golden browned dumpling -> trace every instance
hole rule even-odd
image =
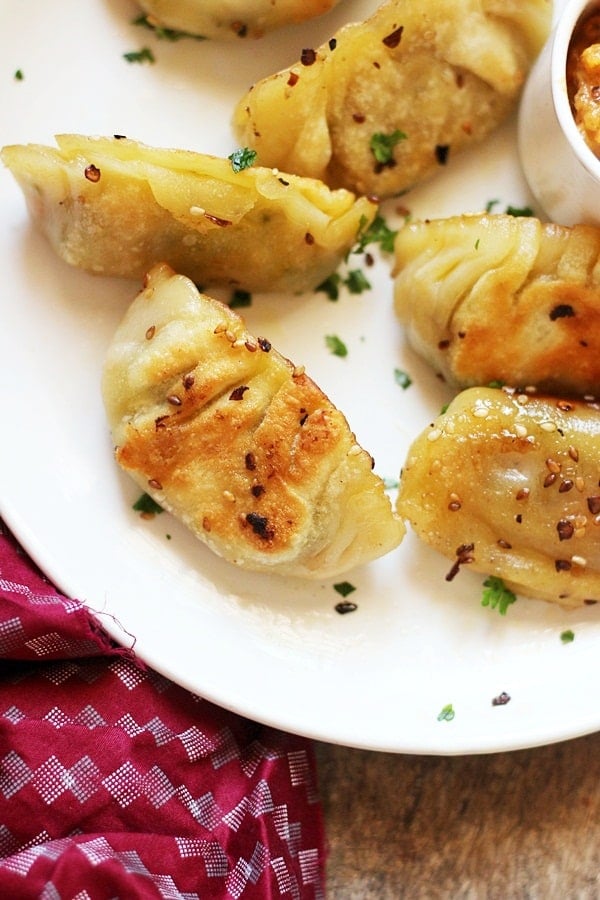
[[[152,24],[212,39],[251,38],[260,38],[266,33],[285,25],[301,22],[321,15],[333,8],[340,0],[138,0],[140,6],[147,13]]]
[[[235,171],[233,161],[183,150],[156,149],[125,138],[95,138],[64,134],[57,138],[58,149],[37,145],[16,145],[4,147],[0,154],[24,192],[32,217],[64,261],[95,273],[141,279],[152,265],[163,260],[201,285],[223,285],[246,290],[298,292],[315,288],[334,270],[355,242],[359,230],[374,220],[376,205],[345,191],[332,191],[321,182],[254,166]]]
[[[598,484],[600,447],[600,410],[597,404],[549,397],[523,395],[490,388],[469,388],[457,396],[443,413],[412,443],[403,468],[397,504],[398,511],[423,541],[453,561],[447,577],[456,575],[461,566],[501,578],[507,586],[520,593],[571,607],[600,599],[600,488]]]
[[[600,228],[580,225],[570,228],[542,222],[533,217],[482,214],[461,216],[410,224],[399,232],[395,246],[395,308],[412,345],[449,383],[462,387],[487,384],[497,381],[519,387],[534,386],[552,393],[583,395],[600,393]]]
[[[548,0],[460,0],[450,3],[439,0],[386,0],[368,21],[345,26],[327,43],[314,50],[303,50],[300,62],[255,84],[239,103],[233,120],[241,142],[258,150],[262,164],[275,166],[382,199],[400,193],[437,171],[452,155],[488,135],[514,108],[529,68],[548,35],[553,7]]]
[[[359,446],[346,420],[311,379],[276,351],[267,340],[248,333],[242,320],[232,309],[198,292],[192,282],[163,265],[153,269],[117,331],[108,352],[103,381],[103,393],[118,463],[162,506],[172,512],[217,553],[241,567],[321,579],[375,559],[398,546],[404,534],[404,524],[394,513],[381,479],[373,473],[371,456]]]

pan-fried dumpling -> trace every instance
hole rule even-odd
[[[405,533],[403,522],[394,514],[382,480],[372,471],[372,457],[359,446],[344,417],[305,373],[278,353],[266,339],[251,335],[238,315],[227,306],[198,292],[192,281],[159,264],[148,275],[145,286],[128,311],[108,351],[103,380],[103,395],[119,464],[162,506],[176,515],[219,555],[244,568],[322,579],[378,557],[397,547]]]
[[[138,0],[139,5],[147,13],[152,24],[212,39],[259,38],[268,32],[283,26],[298,23],[322,15],[334,7],[340,0]]]
[[[306,176],[317,177],[329,184],[383,199],[400,193],[437,171],[452,155],[488,135],[514,108],[529,69],[549,32],[552,10],[549,0],[460,0],[450,3],[440,0],[387,0],[366,22],[346,25],[327,43],[315,50],[304,50],[298,63],[256,83],[238,104],[233,121],[243,144],[257,148],[262,165],[275,165]]]
[[[395,308],[412,345],[449,383],[462,387],[500,382],[519,387],[534,386],[551,393],[581,395],[600,394],[600,228],[580,225],[571,228],[542,222],[533,217],[482,214],[461,216],[409,224],[398,233],[395,246]]]
[[[57,137],[58,149],[37,145],[15,145],[3,148],[1,156],[24,192],[33,219],[65,262],[98,274],[130,277],[140,280],[154,263],[165,261],[201,285],[223,285],[250,291],[298,292],[315,288],[335,270],[356,240],[358,232],[375,218],[376,204],[345,191],[331,191],[321,182],[254,166],[235,171],[233,161],[182,150],[156,149],[125,138],[98,138],[64,135]]]
[[[453,561],[447,576],[450,580],[462,566],[501,578],[506,585],[518,593],[572,607],[600,599],[600,490],[598,483],[600,444],[600,412],[597,404],[538,396],[521,395],[491,388],[469,388],[457,396],[444,413],[413,441],[402,474],[396,509],[425,543]]]

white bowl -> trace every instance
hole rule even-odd
[[[582,14],[596,4],[587,0],[568,0],[545,46],[533,66],[525,86],[519,110],[518,141],[521,164],[531,191],[546,216],[558,224],[571,225],[581,223],[600,224],[600,161],[591,150],[578,130],[571,111],[567,90],[566,71],[567,54],[572,33]]]

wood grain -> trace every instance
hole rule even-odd
[[[496,754],[453,757],[426,757],[370,752],[317,743],[316,749],[328,847],[327,900],[435,900],[439,898],[491,900],[574,898],[585,900],[600,897],[600,733],[544,747]]]

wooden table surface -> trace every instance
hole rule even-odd
[[[484,900],[555,900],[597,900],[600,896],[600,733],[549,746],[495,754],[443,757],[400,755],[351,749],[322,743],[315,744],[329,853],[327,900],[435,900],[441,898]]]

